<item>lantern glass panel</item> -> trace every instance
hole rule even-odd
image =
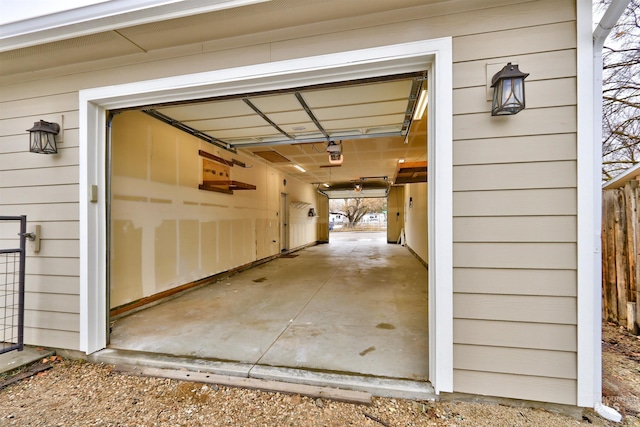
[[[44,139],[45,142],[42,148],[42,152],[46,154],[52,154],[57,153],[57,148],[55,140],[55,135],[51,133],[46,133],[42,136],[46,137]]]
[[[513,115],[525,108],[524,80],[529,74],[520,72],[517,65],[514,66],[510,63],[493,77],[494,94],[492,108],[492,116],[505,115]]]
[[[515,114],[525,108],[524,99],[524,86],[521,78],[508,78],[499,81],[495,88],[493,109],[492,111],[493,115],[506,115]]]
[[[54,134],[41,131],[32,131],[30,137],[30,151],[35,153],[52,154],[57,153],[57,147]]]
[[[40,133],[38,132],[31,132],[30,135],[30,151],[33,152],[37,153],[41,152]]]

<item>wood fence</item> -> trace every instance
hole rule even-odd
[[[638,335],[640,312],[640,218],[639,212],[640,206],[640,183],[637,179],[626,183],[624,187],[614,189],[604,190],[603,197],[602,244],[603,269],[603,320],[612,321],[624,326]]]

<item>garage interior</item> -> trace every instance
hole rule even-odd
[[[134,146],[122,148],[112,156],[111,275],[111,310],[109,351],[148,354],[205,361],[217,373],[278,379],[284,370],[426,382],[429,374],[427,255],[404,244],[404,217],[413,202],[426,204],[427,156],[426,72],[286,89],[275,92],[247,93],[210,99],[195,99],[161,105],[143,106],[114,112],[112,146],[117,145],[120,116],[141,114],[201,141],[201,146],[215,148],[215,155],[205,157],[197,191],[212,191],[226,197],[251,198],[252,190],[264,183],[235,180],[238,174],[262,163],[278,171],[279,189],[296,181],[312,188],[319,199],[303,202],[302,211],[314,208],[318,244],[295,245],[287,232],[290,205],[302,203],[289,198],[270,203],[276,212],[276,230],[267,231],[274,246],[252,248],[248,264],[254,259],[258,265],[228,276],[220,271],[208,281],[195,277],[198,287],[155,301],[151,295],[141,294],[123,299],[115,288],[127,286],[127,275],[144,275],[144,259],[119,256],[119,251],[135,247],[144,252],[129,236],[136,221],[123,221],[112,211],[117,203],[130,205],[124,209],[148,216],[172,202],[157,196],[165,190],[155,187],[155,195],[137,196],[128,190],[137,186],[116,177],[136,156],[142,157]],[[328,233],[328,198],[385,197],[390,195],[387,233]],[[414,239],[427,248],[426,206],[422,215],[424,235]],[[229,168],[212,171],[206,169],[211,160],[224,162]],[[237,224],[245,234],[261,233],[261,222],[249,233],[246,221]],[[155,251],[174,257],[156,238]],[[183,279],[171,283],[178,291],[188,282]],[[141,309],[133,303],[142,300],[154,301]],[[150,294],[166,296],[166,289],[157,288]],[[140,273],[131,273],[134,263],[142,264]],[[404,189],[413,185],[419,187],[406,196]],[[143,179],[155,173],[135,171]],[[197,261],[179,261],[179,267]],[[211,171],[217,178],[206,178]],[[174,228],[165,229],[172,236]]]

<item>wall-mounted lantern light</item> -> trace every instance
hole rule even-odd
[[[524,80],[530,74],[521,72],[517,65],[513,65],[509,62],[505,67],[493,76],[491,85],[494,89],[493,101],[491,114],[492,116],[511,115],[516,114],[520,111],[525,108],[525,103]]]
[[[39,122],[35,122],[33,127],[27,130],[30,134],[30,152],[48,154],[53,154],[57,153],[57,147],[55,137],[60,131],[60,127],[57,123],[47,122],[41,119]]]

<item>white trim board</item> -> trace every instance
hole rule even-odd
[[[429,349],[430,379],[437,393],[453,391],[452,224],[452,38],[442,38],[262,64],[84,90],[80,91],[80,241],[82,254],[80,272],[80,349],[88,354],[105,348],[107,339],[106,260],[105,139],[106,110],[180,100],[243,93],[249,91],[278,89],[322,83],[424,70],[429,69],[429,85],[430,107],[429,146],[429,181],[432,185],[430,192],[429,277],[429,312]],[[90,188],[97,184],[99,191],[98,202],[89,202]]]
[[[577,7],[577,176],[577,213],[578,249],[577,270],[578,278],[577,293],[577,406],[592,407],[601,401],[601,270],[602,266],[601,253],[601,188],[600,181],[602,152],[600,142],[594,139],[593,123],[597,123],[596,118],[601,111],[596,111],[594,89],[592,22],[592,5],[590,0],[577,0]]]

